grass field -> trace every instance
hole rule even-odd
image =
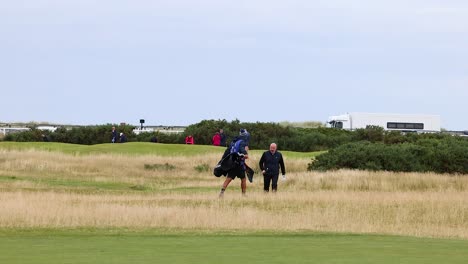
[[[62,263],[110,263],[114,264],[127,263],[256,263],[404,263],[410,264],[451,263],[465,263],[468,258],[467,241],[411,238],[403,237],[324,234],[183,234],[175,234],[153,231],[149,232],[102,234],[85,231],[70,231],[64,232],[56,231],[45,233],[35,231],[35,233],[26,232],[13,234],[1,234],[0,238],[3,243],[0,249],[0,263],[18,264],[41,263],[57,264]]]
[[[68,154],[80,155],[93,154],[121,154],[126,156],[145,155],[172,156],[197,156],[206,154],[221,153],[225,148],[202,145],[163,144],[153,144],[149,143],[135,142],[124,144],[113,144],[83,145],[56,143],[30,142],[26,143],[10,142],[0,142],[0,149],[7,150],[33,150],[56,151]],[[283,153],[293,158],[311,158],[323,152],[311,152],[307,153],[283,151]],[[253,150],[252,153],[258,154],[263,151]]]
[[[241,197],[238,179],[227,188],[224,200],[216,198],[224,178],[215,178],[211,171],[223,152],[222,148],[206,146],[169,145],[145,143],[109,144],[86,146],[55,143],[22,143],[0,142],[0,263],[235,263],[241,261],[256,263],[460,263],[466,263],[468,240],[468,177],[461,175],[348,171],[318,172],[306,172],[307,164],[317,153],[284,152],[288,179],[279,183],[279,192],[275,195],[262,193],[262,178],[256,175],[253,184],[248,184],[248,197]],[[256,169],[262,150],[250,151],[249,164]]]

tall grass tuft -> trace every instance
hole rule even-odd
[[[195,170],[200,173],[207,172],[209,171],[210,167],[208,164],[204,163],[203,164],[197,165],[194,167]]]
[[[176,168],[175,166],[168,163],[164,163],[166,164],[144,164],[144,168],[147,170],[174,170]]]

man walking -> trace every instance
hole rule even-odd
[[[111,141],[112,143],[116,143],[117,141],[117,132],[114,125],[113,127],[112,125],[112,137]]]
[[[220,140],[220,146],[225,147],[226,145],[226,136],[223,129],[221,129],[219,130]]]
[[[234,138],[230,145],[226,150],[223,156],[222,160],[229,159],[232,165],[231,169],[227,172],[227,176],[222,186],[222,188],[219,194],[219,198],[223,198],[226,189],[232,180],[234,180],[237,176],[241,181],[241,187],[242,195],[246,195],[246,174],[245,159],[249,159],[248,158],[245,141],[239,136]]]
[[[282,176],[285,181],[286,177],[286,173],[283,158],[281,153],[277,151],[277,146],[275,143],[271,143],[269,151],[265,151],[260,159],[259,164],[261,170],[264,176],[264,191],[269,193],[270,181],[271,183],[272,191],[275,192],[277,191],[277,184],[279,176],[279,170],[281,166]]]

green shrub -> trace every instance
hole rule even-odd
[[[115,126],[118,133],[123,132],[127,137],[128,142],[135,141],[135,136],[133,133],[133,127],[124,125],[118,126],[119,125],[106,124],[108,125],[91,126],[75,127],[71,129],[62,128],[58,128],[54,133],[50,133],[51,141],[58,142],[68,143],[89,145],[105,143],[110,143],[112,135],[111,131],[113,126]]]
[[[384,139],[384,128],[379,126],[368,126],[364,129],[356,129],[354,135],[356,139],[356,141],[360,141],[364,140],[372,142],[382,142]]]
[[[195,139],[196,144],[212,145],[211,139],[215,132],[222,128],[227,136],[228,144],[234,137],[238,135],[241,128],[247,129],[251,133],[250,149],[267,149],[272,142],[277,143],[280,149],[284,150],[301,151],[305,152],[310,151],[324,150],[346,143],[351,142],[353,133],[349,131],[322,127],[316,128],[299,128],[281,125],[277,123],[241,123],[238,119],[228,123],[226,120],[204,120],[198,123],[188,126],[184,133],[184,137],[187,135],[193,135]]]
[[[30,129],[32,130],[22,131],[24,132],[13,133],[9,134],[4,137],[4,141],[28,142],[37,142],[44,141],[44,136],[48,136],[48,133],[35,129]]]
[[[180,144],[184,142],[184,138],[185,138],[183,134],[175,134],[177,133],[171,134],[167,133],[155,132],[149,132],[145,133],[141,133],[135,136],[135,141],[142,142],[151,142],[151,137],[156,137],[158,143],[175,144]]]
[[[381,170],[403,172],[426,172],[431,171],[439,173],[455,173],[468,174],[468,140],[456,137],[443,137],[440,139],[432,138],[424,139],[424,138],[412,143],[407,142],[400,144],[387,145],[382,143],[372,143],[365,141],[345,144],[316,157],[315,160],[308,165],[308,170],[329,170],[345,168],[351,169],[370,170]]]

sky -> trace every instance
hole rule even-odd
[[[0,0],[0,122],[41,122],[90,125],[122,122],[136,125],[144,118],[147,125],[190,125],[205,119],[238,119],[243,122],[318,121],[325,122],[329,116],[352,112],[363,112],[440,115],[443,128],[450,130],[468,130],[467,106],[468,92],[468,1],[458,0],[318,0],[132,0],[18,0],[12,1]]]

